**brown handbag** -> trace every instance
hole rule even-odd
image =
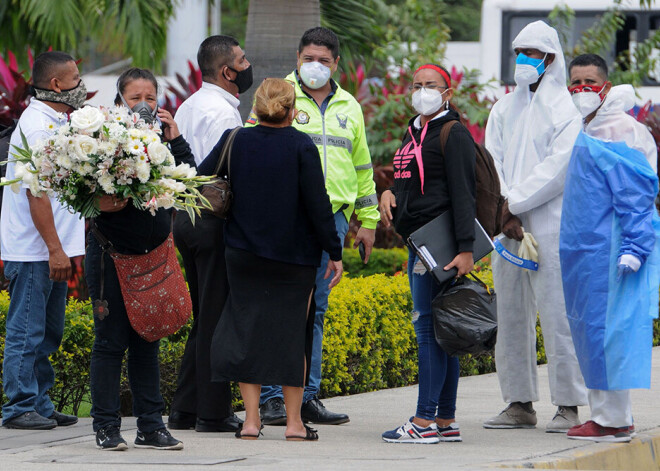
[[[118,253],[106,237],[101,234],[93,221],[90,228],[104,252],[108,252],[114,262],[128,318],[133,329],[145,340],[152,342],[177,332],[187,322],[192,312],[192,301],[177,258],[172,233],[168,237],[163,243],[145,255],[126,255]],[[107,302],[103,298],[103,278],[101,284],[101,299],[95,301],[94,312],[102,320],[107,314]],[[102,256],[101,269],[103,274],[103,258]]]
[[[207,199],[213,210],[203,210],[219,218],[225,219],[228,215],[233,197],[230,182],[230,169],[231,153],[235,136],[241,128],[239,125],[230,132],[224,144],[219,158],[214,173],[218,178],[203,186],[200,193]],[[225,177],[219,176],[222,168],[224,168],[225,160],[227,169]]]

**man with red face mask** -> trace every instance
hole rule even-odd
[[[634,106],[635,96],[631,85],[612,86],[608,79],[606,62],[598,55],[585,54],[574,59],[569,68],[571,97],[584,119],[584,130],[576,140],[566,180],[560,234],[560,257],[567,314],[579,363],[588,391],[592,419],[567,431],[569,439],[611,442],[628,442],[634,432],[629,389],[650,387],[650,374],[653,318],[658,316],[658,265],[660,261],[660,248],[656,242],[660,223],[653,204],[658,188],[656,172],[657,147],[648,129],[626,112]]]

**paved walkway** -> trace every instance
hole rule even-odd
[[[660,469],[652,447],[660,448],[660,409],[656,401],[660,387],[660,349],[654,349],[653,389],[633,391],[633,408],[638,436],[631,444],[598,444],[569,440],[564,435],[544,433],[545,424],[552,418],[555,408],[549,402],[546,367],[539,367],[541,399],[535,406],[539,420],[539,428],[531,430],[486,430],[480,425],[484,419],[499,412],[504,407],[495,374],[461,378],[459,385],[458,416],[464,442],[427,445],[385,444],[380,437],[382,431],[396,427],[415,412],[416,386],[324,400],[329,409],[349,413],[352,422],[341,426],[319,426],[320,441],[315,443],[284,442],[284,427],[265,427],[263,437],[257,441],[236,440],[232,434],[198,433],[191,431],[176,431],[174,435],[185,443],[185,449],[179,452],[136,449],[130,445],[135,436],[135,419],[126,418],[122,432],[131,447],[126,452],[103,452],[95,448],[90,419],[83,419],[75,426],[39,432],[0,429],[0,470],[150,470],[189,469],[250,470],[365,470],[369,471],[438,469],[447,470],[482,470],[497,467],[511,467],[565,469],[625,469],[629,470]],[[582,419],[587,421],[589,412],[587,407],[579,409]],[[650,463],[640,463],[643,457]]]

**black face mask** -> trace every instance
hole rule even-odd
[[[233,80],[229,80],[233,83],[237,85],[238,89],[238,93],[241,94],[248,90],[252,86],[253,82],[252,66],[251,65],[244,70],[238,71],[228,66],[229,69],[237,73],[237,77]]]

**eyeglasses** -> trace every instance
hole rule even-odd
[[[447,89],[450,87],[430,84],[425,86],[423,86],[419,84],[413,84],[408,87],[409,90],[414,91],[418,91],[424,88],[424,89],[428,90]]]

